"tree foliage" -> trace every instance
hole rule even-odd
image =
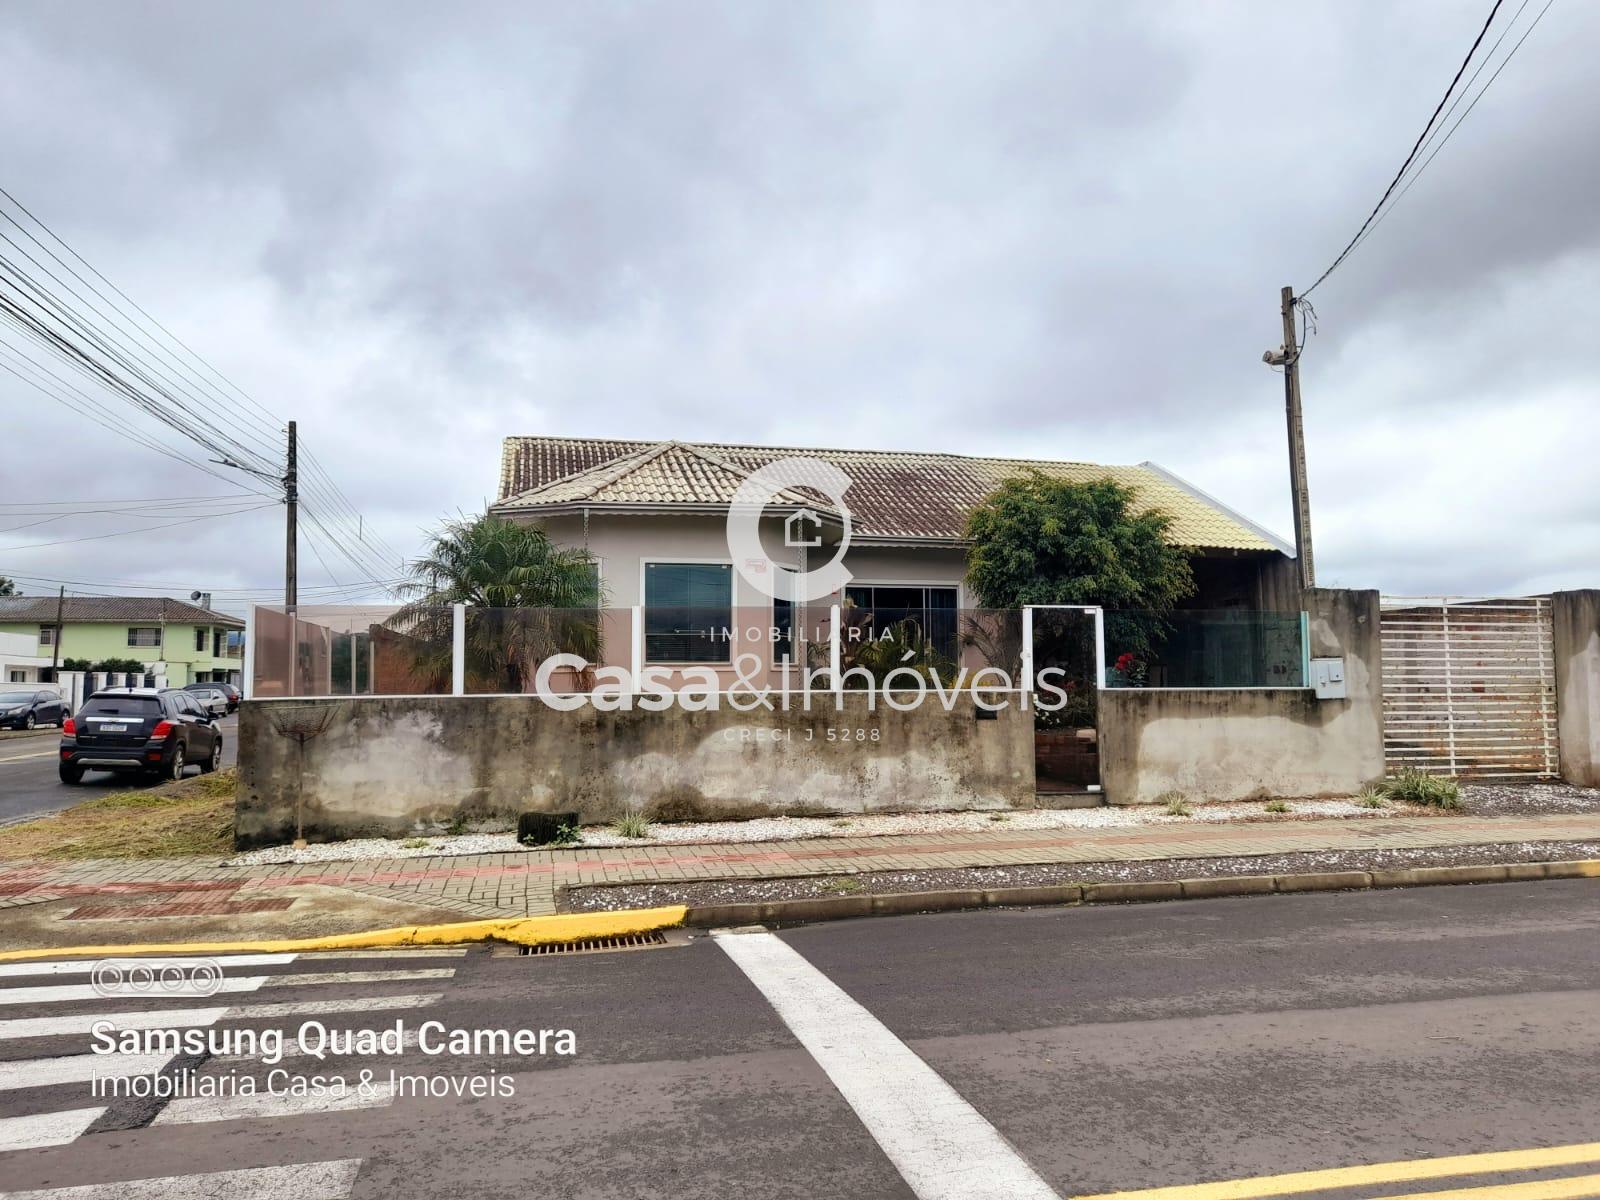
[[[8,597],[18,595],[18,589],[16,583],[8,577],[0,576],[0,597]]]
[[[1159,509],[1137,510],[1135,490],[1108,479],[1074,482],[1031,471],[1005,481],[969,517],[968,581],[983,607],[1013,610],[1028,605],[1086,605],[1106,609],[1107,645],[1143,660],[1155,650],[1166,628],[1159,616],[1193,593],[1194,582],[1187,554],[1168,540],[1172,517]],[[1063,657],[1077,657],[1062,646]]]
[[[449,685],[453,622],[451,605],[468,604],[466,668],[474,690],[522,692],[530,687],[539,662],[556,653],[575,653],[591,661],[599,656],[601,590],[593,564],[585,552],[557,547],[540,528],[486,516],[447,522],[423,557],[409,566],[412,581],[403,589],[413,598],[387,624],[411,640],[414,672],[433,686]]]

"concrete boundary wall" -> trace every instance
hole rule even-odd
[[[1558,723],[1560,773],[1567,782],[1585,787],[1600,787],[1600,589],[1583,589],[1552,594],[1553,642]]]
[[[1173,793],[1190,800],[1336,796],[1352,793],[1383,776],[1382,677],[1378,592],[1309,588],[1302,599],[1309,618],[1311,656],[1344,658],[1347,699],[1319,701],[1311,689],[1111,689],[1100,693],[1099,726],[1101,780],[1110,804],[1154,803]]]
[[[453,824],[513,820],[520,811],[578,811],[584,821],[610,820],[633,808],[666,819],[1030,807],[1034,802],[1032,713],[1020,711],[1014,693],[999,712],[980,711],[969,694],[956,696],[950,709],[931,699],[913,712],[894,711],[880,699],[874,712],[865,693],[846,693],[838,710],[831,694],[814,697],[812,711],[738,713],[726,701],[716,711],[596,711],[591,705],[560,712],[534,697],[415,697],[248,701],[240,709],[236,841],[242,848],[291,840],[299,785],[303,783],[302,818],[308,840],[437,832]],[[274,709],[332,706],[337,710],[329,729],[300,747],[273,726]]]

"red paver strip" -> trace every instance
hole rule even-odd
[[[77,920],[146,918],[194,916],[232,915],[285,910],[296,901],[281,898],[243,901],[209,900],[138,905],[91,905],[81,906],[66,914],[64,920]]]

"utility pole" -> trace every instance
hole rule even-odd
[[[54,635],[52,640],[53,646],[51,673],[51,682],[56,682],[58,678],[58,670],[60,659],[60,650],[63,631],[64,601],[64,584],[58,592],[58,603]]]
[[[1301,587],[1308,588],[1315,586],[1305,447],[1298,360],[1300,355],[1295,324],[1296,300],[1292,286],[1284,286],[1281,292],[1283,332],[1283,359],[1295,544]],[[1272,362],[1270,351],[1266,361]]]
[[[297,442],[296,421],[290,420],[287,425],[287,439],[286,472],[283,479],[286,515],[285,605],[291,616],[297,605],[297,521],[298,513]]]

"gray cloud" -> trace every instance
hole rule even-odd
[[[541,432],[899,446],[1125,461],[1156,459],[1279,530],[1288,527],[1280,384],[1259,359],[1278,340],[1277,287],[1310,282],[1360,223],[1415,135],[1482,19],[1475,6],[1442,3],[1292,5],[889,4],[391,5],[11,4],[0,16],[5,185],[275,413],[297,417],[315,451],[388,541],[408,553],[429,524],[493,493],[502,434]],[[1580,324],[1600,268],[1596,110],[1587,93],[1600,11],[1559,4],[1400,207],[1314,298],[1322,321],[1305,363],[1319,565],[1325,578],[1401,591],[1477,592],[1594,583],[1600,540],[1594,407],[1600,352]],[[117,440],[0,376],[7,417],[6,495],[188,494],[222,487]],[[271,584],[281,567],[274,512],[129,538],[0,553],[0,568],[74,579],[194,579],[196,587]]]

